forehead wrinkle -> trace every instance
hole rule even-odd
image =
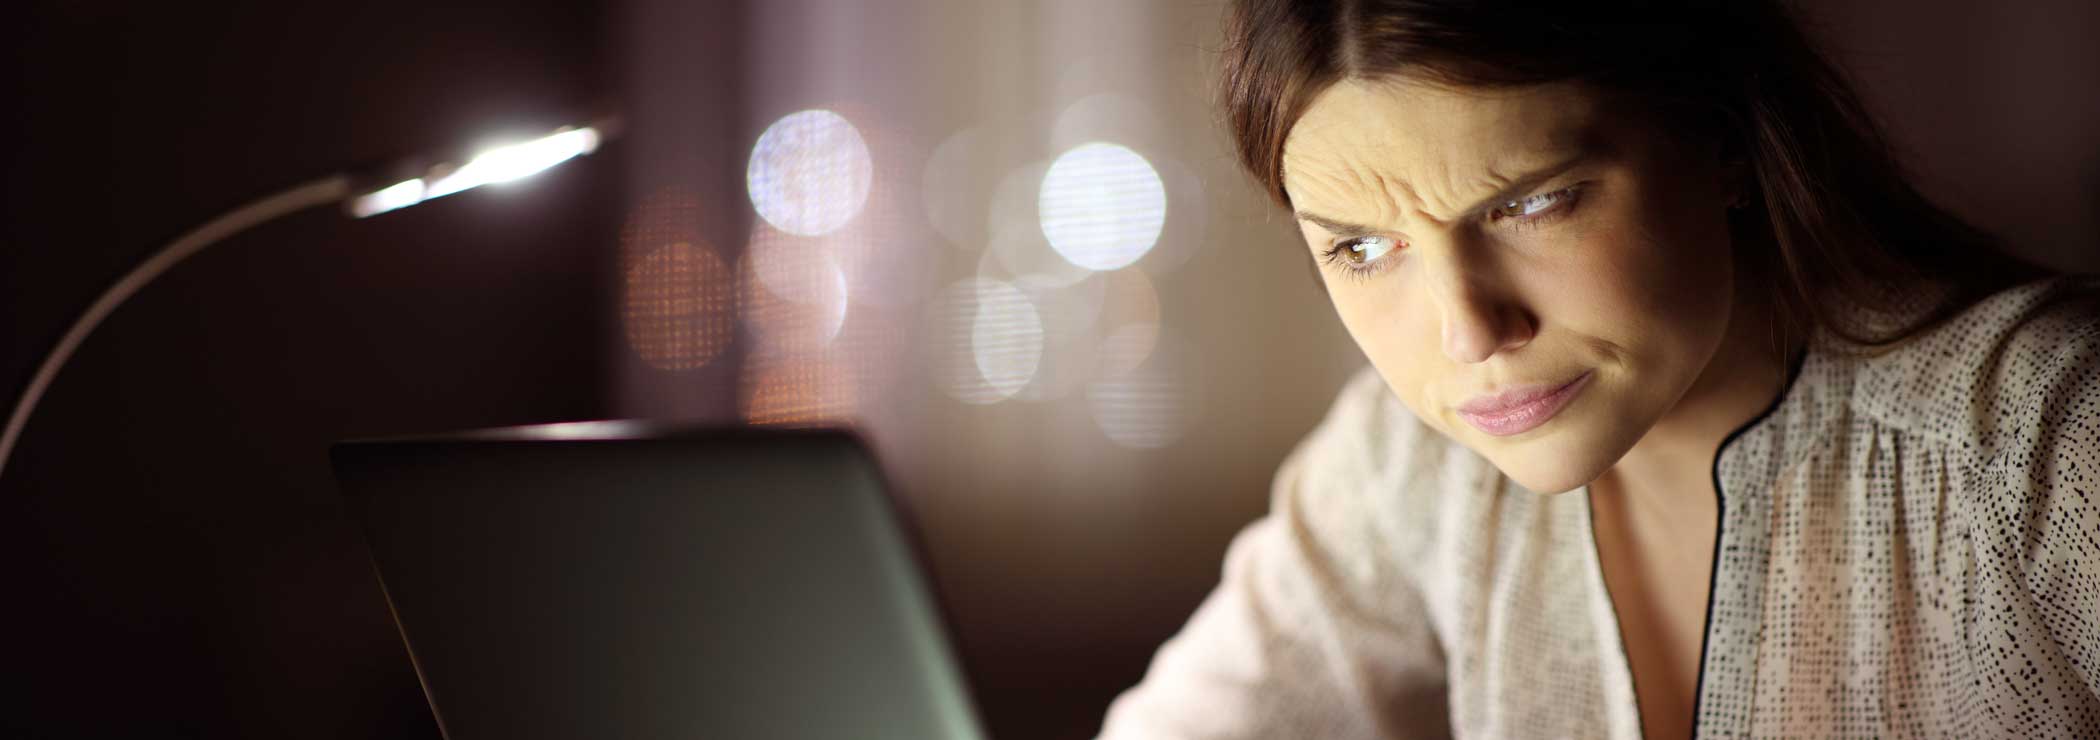
[[[1413,224],[1444,226],[1463,217],[1463,210],[1475,201],[1502,190],[1516,179],[1499,171],[1500,162],[1454,164],[1451,160],[1463,152],[1465,160],[1478,160],[1478,153],[1463,146],[1446,146],[1414,158],[1394,145],[1362,141],[1360,137],[1313,136],[1321,145],[1339,151],[1302,153],[1296,158],[1298,167],[1287,169],[1286,178],[1300,193],[1294,200],[1325,217],[1390,228]],[[1381,154],[1392,154],[1405,161],[1392,163],[1378,161]],[[1461,175],[1456,171],[1480,169],[1486,171]],[[1416,169],[1411,180],[1403,170]]]
[[[1420,196],[1405,179],[1388,175],[1380,169],[1374,168],[1369,170],[1374,181],[1374,186],[1367,191],[1383,196],[1373,199],[1380,209],[1379,217],[1383,220],[1390,220],[1397,223],[1405,220],[1410,211],[1419,212],[1419,209],[1410,208],[1410,204],[1420,202]]]
[[[1358,188],[1352,191],[1375,205],[1381,220],[1373,223],[1421,223],[1444,227],[1463,218],[1471,204],[1501,191],[1516,182],[1516,176],[1499,173],[1494,162],[1486,163],[1486,171],[1477,174],[1459,175],[1456,170],[1473,168],[1455,166],[1445,158],[1432,158],[1417,163],[1420,185],[1390,168],[1373,164],[1357,167],[1348,167]]]
[[[1566,88],[1543,88],[1531,91],[1456,91],[1395,80],[1340,84],[1325,92],[1290,135],[1286,147],[1285,184],[1301,192],[1292,198],[1322,216],[1384,227],[1424,224],[1445,225],[1468,216],[1467,211],[1491,195],[1503,192],[1527,175],[1560,162],[1589,142],[1596,113],[1592,102]]]
[[[1297,192],[1293,198],[1300,206],[1310,199],[1313,209],[1328,217],[1374,225],[1396,226],[1404,211],[1404,201],[1392,196],[1396,191],[1411,199],[1413,193],[1404,181],[1390,176],[1343,146],[1343,152],[1330,156],[1303,156],[1298,158],[1300,166],[1286,170],[1286,178]]]
[[[1293,129],[1285,146],[1285,179],[1287,189],[1301,191],[1292,195],[1293,201],[1332,218],[1391,228],[1402,210],[1399,203],[1415,194],[1406,181],[1385,171],[1378,160],[1393,157],[1401,142],[1378,136],[1374,130],[1386,127],[1374,124],[1366,127],[1362,121],[1328,120],[1313,114]]]
[[[1442,225],[1456,219],[1462,197],[1468,190],[1465,181],[1471,179],[1457,173],[1466,167],[1455,163],[1463,160],[1457,151],[1448,149],[1422,163],[1422,182],[1415,190],[1415,211],[1424,220]]]
[[[1381,139],[1367,128],[1350,126],[1327,126],[1302,128],[1290,160],[1285,172],[1286,183],[1301,192],[1292,199],[1325,217],[1401,232],[1410,222],[1433,221],[1420,206],[1425,202],[1422,192],[1401,171],[1420,158],[1415,151],[1421,143]]]

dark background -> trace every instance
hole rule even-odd
[[[6,25],[5,215],[0,244],[0,383],[12,397],[71,319],[106,284],[170,238],[231,206],[320,174],[418,151],[466,146],[490,131],[546,128],[590,115],[610,101],[634,101],[635,136],[517,186],[445,199],[382,219],[354,222],[321,210],[281,220],[217,246],[149,287],[96,331],[44,399],[0,485],[0,578],[6,593],[0,736],[433,737],[436,732],[326,467],[327,444],[345,437],[606,417],[619,393],[615,249],[631,186],[670,166],[711,173],[688,184],[710,202],[736,202],[751,114],[740,109],[753,79],[739,31],[755,4],[638,2],[609,8],[559,0],[467,6],[384,1],[359,4],[33,4]],[[1929,189],[2047,263],[2092,267],[2100,224],[2100,60],[2086,40],[2100,25],[2093,3],[1858,2],[1830,4],[1828,29],[1914,157]],[[1128,684],[1210,584],[1227,537],[1261,504],[1258,475],[1206,511],[1179,512],[1165,589],[1094,624],[1031,625],[992,589],[1034,590],[1028,571],[999,575],[1001,532],[930,529],[946,571],[978,574],[949,585],[985,719],[1000,739],[1086,737],[1113,692]],[[652,55],[624,53],[638,36],[672,30],[633,27],[632,18],[680,18],[686,44],[644,43]],[[1293,438],[1324,406],[1324,387],[1280,435]],[[672,110],[637,85],[685,89]],[[1067,573],[1051,585],[1084,596]]]
[[[436,737],[436,731],[327,468],[327,445],[343,437],[597,417],[607,394],[603,357],[586,351],[603,334],[618,157],[584,159],[499,193],[472,192],[380,219],[352,222],[328,208],[289,217],[215,246],[145,289],[91,336],[45,397],[0,483],[0,569],[7,617],[0,736]],[[419,151],[463,147],[490,130],[560,125],[608,92],[600,10],[577,2],[526,2],[466,6],[447,3],[47,3],[8,23],[7,150],[0,370],[11,401],[43,352],[101,288],[169,239],[234,205],[319,175]]]

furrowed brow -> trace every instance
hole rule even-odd
[[[1588,160],[1591,152],[1581,151],[1556,163],[1519,176],[1508,186],[1477,201],[1462,212],[1458,220],[1475,218],[1502,204],[1528,194],[1529,191]],[[1346,221],[1299,210],[1293,213],[1298,220],[1315,224],[1338,238],[1349,238],[1385,233],[1390,230]]]
[[[1303,211],[1296,211],[1295,215],[1298,220],[1312,223],[1340,238],[1345,238],[1377,234],[1382,230],[1373,227],[1336,220]]]

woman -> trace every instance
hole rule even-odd
[[[1234,540],[1220,585],[1108,715],[1103,737],[1576,737],[1797,736],[2100,737],[2100,304],[2089,280],[2050,276],[1997,252],[1988,238],[1917,194],[1851,91],[1775,1],[1717,3],[1237,0],[1228,13],[1221,100],[1244,165],[1295,218],[1341,320],[1372,363],[1281,468],[1269,513]]]

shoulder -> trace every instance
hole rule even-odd
[[[1877,420],[1931,441],[1945,451],[1945,460],[1960,467],[1956,502],[1965,512],[1978,549],[1990,568],[2011,573],[2076,572],[2079,580],[2100,581],[2100,550],[2090,534],[2100,530],[2100,289],[2089,279],[2057,278],[2014,288],[1991,297],[1896,352],[1864,362],[1855,390],[1855,407]]]
[[[1377,541],[1376,550],[1399,554],[1420,554],[1435,546],[1440,507],[1455,497],[1440,494],[1455,484],[1476,479],[1486,461],[1420,420],[1397,398],[1374,368],[1367,367],[1353,376],[1342,388],[1324,419],[1301,442],[1281,466],[1271,504],[1272,514],[1286,512],[1316,531],[1344,540]]]
[[[1980,461],[2037,442],[2039,432],[2067,433],[2100,423],[2093,415],[2100,383],[2100,280],[2060,277],[2019,286],[1994,294],[1887,355],[1859,359],[1852,407],[1879,421],[1937,441]]]
[[[1979,506],[1997,510],[2016,530],[2056,523],[2078,532],[2100,531],[2100,509],[2091,495],[2100,491],[2100,291],[2093,282],[2053,281],[2028,288],[2038,297],[1993,340],[1962,349],[1948,365],[1976,378],[1977,393],[1967,399],[1975,429],[1964,452],[1972,468],[1980,473]]]
[[[1967,395],[1920,406],[1948,414],[1964,414],[1973,431],[1947,453],[1966,468],[1955,501],[1963,512],[1974,562],[1972,608],[1978,631],[2006,635],[2018,644],[2002,646],[1990,656],[2006,676],[2018,676],[2017,695],[2055,697],[2076,706],[2100,698],[2100,563],[2100,411],[2100,312],[2092,288],[2055,283],[2049,286],[2028,286],[1978,307],[1999,312],[1971,325],[1976,338],[1950,343],[1931,376],[1959,379]]]
[[[1424,424],[1399,400],[1375,369],[1367,366],[1353,375],[1340,390],[1325,417],[1292,453],[1283,466],[1303,487],[1324,497],[1373,489],[1389,489],[1440,470],[1440,462],[1454,446],[1440,433]]]

